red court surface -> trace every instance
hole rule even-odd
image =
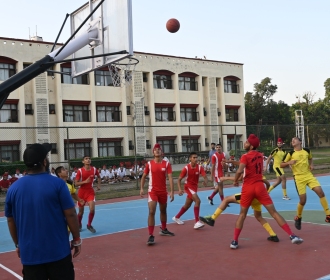
[[[281,240],[278,244],[267,241],[267,233],[259,223],[252,217],[247,217],[244,228],[240,236],[238,249],[234,250],[229,248],[233,233],[236,215],[223,214],[217,220],[215,227],[206,226],[199,230],[193,230],[193,221],[188,221],[183,225],[171,224],[167,227],[177,235],[173,237],[159,236],[156,226],[156,244],[152,246],[146,246],[148,235],[146,228],[92,238],[83,240],[82,253],[74,260],[76,279],[196,279],[297,279],[306,280],[315,279],[330,274],[329,258],[330,254],[328,242],[330,234],[330,227],[326,225],[316,225],[304,223],[301,231],[293,231],[304,239],[304,243],[300,245],[293,245],[286,234],[276,223],[272,218],[269,222]],[[14,251],[10,253],[0,254],[0,263],[21,275],[21,264]],[[13,280],[17,278],[0,269],[0,279]],[[292,222],[288,222],[291,228],[295,229]]]

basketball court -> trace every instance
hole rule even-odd
[[[97,234],[92,234],[85,227],[81,233],[83,239],[82,252],[74,261],[76,279],[183,279],[187,278],[192,279],[309,279],[330,279],[330,269],[328,264],[329,254],[327,243],[330,232],[330,226],[324,222],[325,215],[322,209],[317,196],[311,191],[307,192],[308,200],[303,213],[302,231],[295,230],[293,220],[298,199],[292,180],[288,180],[287,187],[291,201],[282,200],[282,190],[278,187],[270,194],[278,211],[286,218],[294,233],[305,239],[302,245],[292,245],[288,236],[276,223],[273,219],[269,218],[269,222],[280,239],[279,244],[267,241],[268,234],[253,217],[249,216],[246,221],[239,242],[239,247],[236,251],[229,248],[233,235],[235,223],[239,209],[239,205],[233,204],[218,218],[214,227],[206,226],[199,230],[193,230],[193,210],[189,209],[183,216],[184,225],[178,225],[170,219],[179,211],[186,197],[176,195],[174,201],[168,204],[168,228],[177,235],[173,237],[158,236],[158,226],[155,227],[155,246],[146,246],[148,236],[147,223],[148,210],[146,198],[133,197],[128,200],[119,199],[108,201],[99,201],[97,207],[93,226],[97,229]],[[22,266],[16,254],[15,249],[7,228],[5,217],[0,217],[0,232],[1,238],[0,245],[0,271],[1,279],[13,280],[22,278],[21,270]],[[201,208],[201,215],[208,215],[213,213],[219,202],[219,195],[214,198],[215,205],[211,207],[206,198],[212,191],[211,189],[198,192],[202,201]],[[320,176],[318,178],[329,200],[330,197],[330,176]],[[230,187],[225,189],[225,196],[239,192],[240,188]],[[83,223],[87,222],[88,208],[86,208]],[[156,224],[160,225],[158,209]]]

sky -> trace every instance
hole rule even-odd
[[[275,101],[281,100],[290,105],[297,101],[297,96],[302,96],[306,91],[315,94],[315,100],[324,97],[324,82],[330,75],[329,51],[330,47],[329,20],[330,0],[205,0],[201,1],[193,0],[168,0],[164,1],[148,0],[133,0],[133,19],[134,51],[195,58],[195,56],[212,60],[235,62],[244,64],[244,92],[253,91],[254,84],[260,82],[263,78],[268,77],[272,78],[272,83],[278,85],[278,91],[274,96]],[[27,39],[37,33],[46,41],[54,42],[66,15],[72,12],[87,2],[87,0],[9,0],[3,5],[0,20],[0,37]],[[166,21],[171,18],[177,18],[181,25],[180,30],[176,33],[170,33],[165,29]],[[65,42],[70,36],[69,20],[58,42]]]

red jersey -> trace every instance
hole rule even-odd
[[[241,163],[245,164],[245,166],[243,176],[243,186],[248,185],[252,185],[256,183],[257,182],[262,182],[263,162],[263,156],[260,152],[256,151],[249,151],[249,152],[243,155],[242,156],[240,160]]]
[[[196,165],[193,169],[191,165],[192,164],[187,164],[182,170],[179,177],[184,178],[186,175],[187,177],[185,181],[185,186],[198,186],[199,179],[199,175],[205,176],[206,174],[203,167],[199,165]]]
[[[98,171],[95,167],[91,166],[90,165],[90,170],[87,170],[83,167],[79,169],[78,170],[76,176],[76,181],[84,181],[89,177],[91,178],[89,183],[83,184],[80,187],[80,189],[86,189],[93,188],[93,183],[95,176],[100,176]]]
[[[212,157],[212,165],[214,165],[215,166],[214,177],[216,177],[218,178],[223,176],[223,171],[222,160],[225,159],[225,156],[223,152],[220,154],[216,152]]]
[[[10,184],[11,186],[11,183],[8,179],[6,180],[1,180],[0,183],[0,187],[3,188],[7,188],[5,189],[9,188]]]
[[[144,170],[144,174],[149,175],[149,193],[151,190],[156,191],[166,191],[167,193],[166,182],[166,173],[168,174],[172,174],[172,169],[171,164],[167,161],[163,160],[159,163],[157,163],[153,160],[148,162]]]

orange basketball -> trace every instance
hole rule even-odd
[[[180,28],[180,23],[177,19],[173,18],[172,18],[167,21],[166,26],[167,30],[172,33],[176,33]]]

